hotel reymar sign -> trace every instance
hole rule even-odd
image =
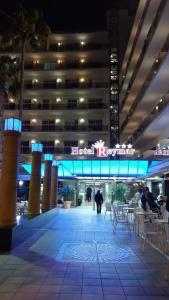
[[[115,148],[109,148],[105,146],[104,145],[104,141],[100,140],[93,144],[91,148],[87,148],[71,147],[71,155],[88,155],[86,156],[95,155],[95,153],[97,157],[104,157],[120,155],[126,155],[126,156],[130,155],[134,155],[135,151],[135,149],[133,149],[131,144],[125,145],[126,144],[121,145],[117,144],[116,143]]]

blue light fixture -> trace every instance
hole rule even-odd
[[[31,148],[32,152],[42,152],[43,150],[43,145],[41,143],[35,142],[37,143],[32,143],[32,144]]]
[[[57,166],[58,164],[58,163],[55,159],[52,164],[52,166]]]
[[[4,131],[12,131],[21,132],[21,128],[22,124],[21,120],[16,118],[6,118],[4,121]]]
[[[46,153],[48,154],[44,154],[44,160],[47,161],[52,161],[53,159],[53,155],[51,154]]]

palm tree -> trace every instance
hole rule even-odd
[[[9,56],[1,56],[0,59],[0,132],[2,132],[3,122],[3,118],[5,103],[9,102],[9,97],[16,97],[18,93],[19,89],[19,82],[18,78],[19,72],[19,68],[18,59],[16,58],[12,58]],[[0,133],[0,154],[2,151],[2,136]],[[1,157],[0,155],[0,159],[1,161]]]
[[[10,96],[12,97],[16,97],[18,93],[19,87],[19,82],[18,78],[19,70],[18,60],[17,58],[13,58],[9,56],[0,56],[0,117],[1,121],[0,122],[2,126],[2,121],[5,103],[8,102]]]
[[[42,45],[46,45],[46,42],[51,31],[48,25],[44,21],[42,13],[35,9],[26,9],[20,5],[18,10],[10,16],[5,13],[1,11],[1,14],[5,17],[10,28],[8,27],[9,34],[5,33],[4,38],[12,41],[13,47],[19,47],[20,57],[20,84],[19,107],[19,118],[22,119],[23,109],[23,105],[24,83],[24,72],[25,54],[26,50],[30,47],[38,47]],[[8,35],[10,39],[7,38]],[[3,45],[3,39],[2,42]]]

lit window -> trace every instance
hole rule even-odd
[[[55,122],[56,124],[60,123],[60,119],[56,119]]]
[[[36,123],[38,121],[36,119],[32,119],[31,121],[32,123]]]
[[[82,83],[86,81],[85,80],[84,78],[80,78],[80,82]]]
[[[78,100],[82,103],[82,101],[83,103],[85,99],[82,97]]]
[[[58,103],[61,102],[61,98],[56,98],[56,102]]]
[[[39,60],[35,60],[34,59],[33,64],[39,64],[40,63]]]
[[[79,143],[80,144],[84,144],[84,140],[80,140]]]
[[[56,138],[55,143],[56,145],[60,143],[61,142],[57,139]]]
[[[57,78],[56,82],[59,83],[63,82],[62,81],[62,79],[61,78]]]
[[[85,121],[82,117],[79,121],[82,125]]]

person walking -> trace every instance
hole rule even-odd
[[[148,187],[145,187],[141,198],[142,207],[145,212],[148,208],[154,212],[160,213],[160,210],[158,205],[156,204],[153,194],[150,192]]]
[[[103,202],[103,197],[100,191],[101,190],[98,190],[95,196],[95,200],[97,207],[97,214],[101,214],[101,209]]]
[[[91,202],[92,189],[89,185],[89,187],[87,187],[86,194],[86,200],[89,202]]]

